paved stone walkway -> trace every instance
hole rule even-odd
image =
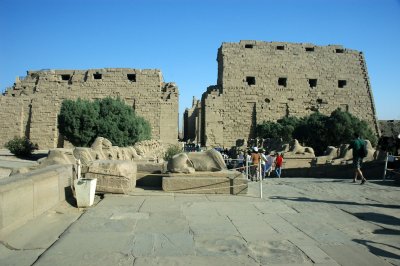
[[[369,182],[363,186],[341,179],[282,178],[263,181],[263,199],[259,198],[259,183],[250,183],[249,193],[243,196],[215,195],[187,195],[137,189],[132,195],[107,195],[94,206],[84,212],[65,204],[35,220],[3,239],[0,245],[0,265],[194,265],[400,265],[400,187],[376,182]]]

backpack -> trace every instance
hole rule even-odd
[[[361,158],[362,157],[363,158],[367,156],[368,152],[367,146],[367,142],[363,140],[361,140],[359,141],[363,143],[362,144],[359,150],[359,154]]]

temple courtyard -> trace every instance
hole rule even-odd
[[[259,182],[250,182],[247,195],[195,195],[168,193],[158,190],[136,188],[134,192],[127,195],[108,194],[96,196],[95,205],[86,209],[77,209],[72,202],[65,202],[13,231],[1,237],[0,246],[0,265],[194,265],[387,265],[400,265],[400,186],[392,181],[371,180],[364,185],[354,184],[351,179],[271,178],[262,182],[263,198],[260,198]]]

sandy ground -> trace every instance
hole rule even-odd
[[[240,196],[222,195],[189,195],[139,189],[129,195],[106,195],[102,199],[98,197],[96,206],[83,210],[64,203],[2,238],[0,244],[0,265],[229,265],[400,265],[400,188],[389,181],[370,181],[364,185],[354,184],[348,179],[280,178],[263,181],[263,199],[259,197],[259,183],[250,183],[248,194]]]

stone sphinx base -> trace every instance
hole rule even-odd
[[[85,174],[85,178],[97,178],[96,192],[117,193],[126,194],[132,191],[136,186],[136,181],[137,167],[135,163],[131,161],[113,160],[96,160],[91,163],[88,167],[87,171]]]
[[[231,194],[235,195],[240,194],[246,194],[248,187],[248,181],[241,172],[225,170],[224,171],[212,172],[197,172],[189,174],[179,173],[172,173],[165,175],[162,180],[162,187],[164,191],[169,192],[197,194]]]

